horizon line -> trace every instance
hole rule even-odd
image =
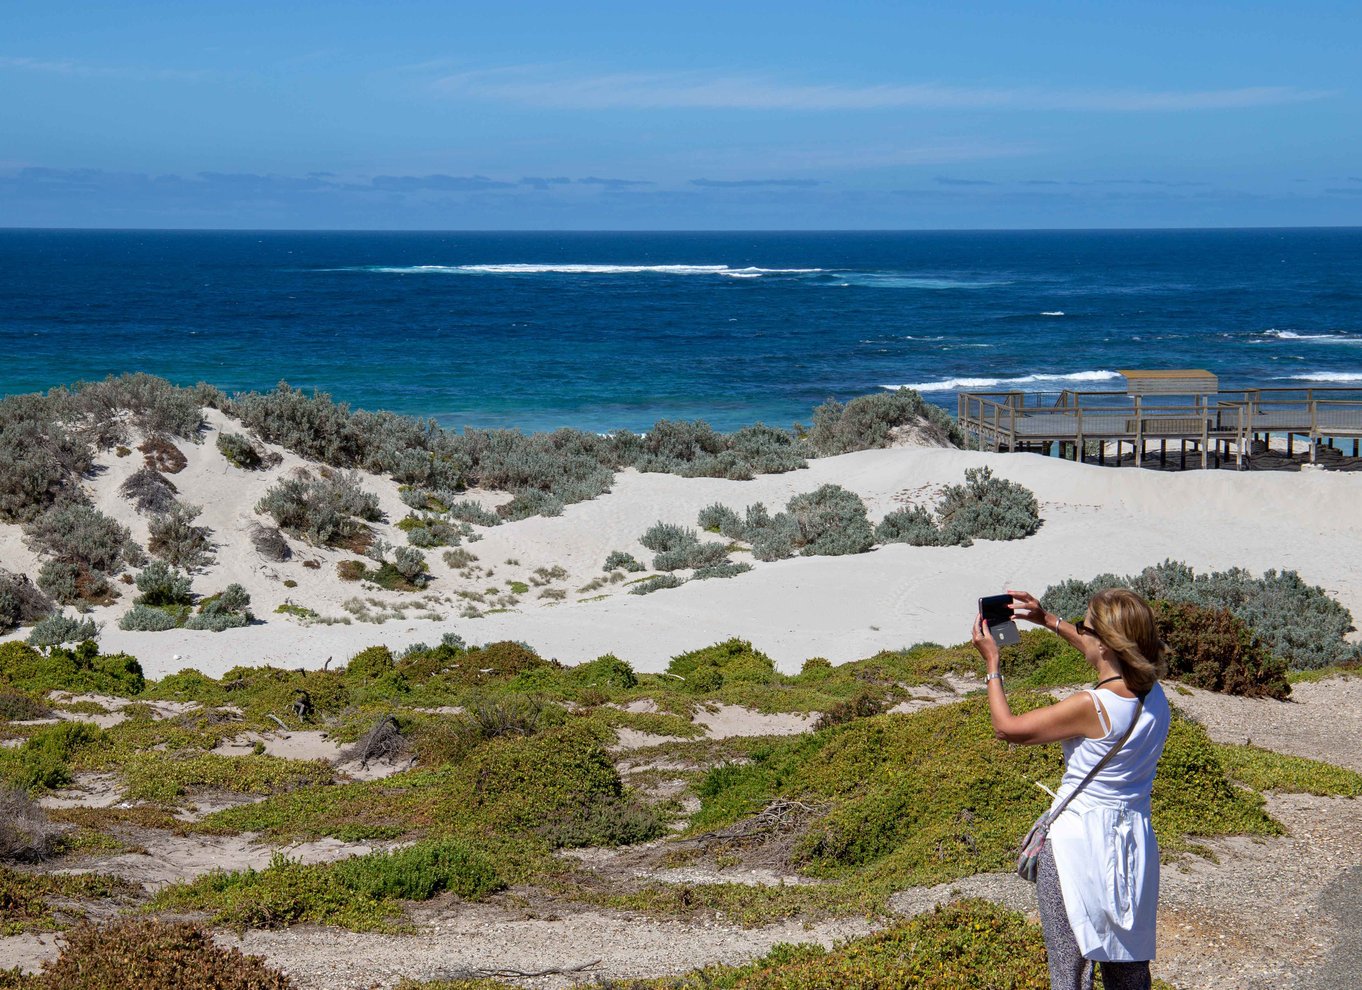
[[[339,227],[224,227],[86,226],[64,225],[42,226],[0,226],[0,233],[32,232],[179,233],[265,233],[484,234],[556,234],[573,233],[596,234],[815,234],[956,233],[1052,233],[1161,232],[1362,230],[1362,224],[1305,224],[1239,225],[1216,225],[1021,227],[856,227],[842,228],[820,227],[716,227],[676,228],[588,227],[423,228]]]

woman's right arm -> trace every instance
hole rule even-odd
[[[1083,641],[1074,625],[1058,615],[1046,612],[1036,597],[1028,592],[1008,589],[1007,593],[1013,597],[1012,608],[1014,617],[1042,626],[1054,632],[1078,650],[1083,651],[1084,647]]]

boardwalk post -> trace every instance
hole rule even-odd
[[[1142,396],[1138,393],[1134,396],[1135,416],[1135,439],[1133,445],[1133,459],[1136,467],[1142,467],[1144,448],[1142,408]]]

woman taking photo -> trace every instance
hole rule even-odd
[[[1169,731],[1169,706],[1159,683],[1164,650],[1148,603],[1127,589],[1108,589],[1093,596],[1083,619],[1075,624],[1046,612],[1031,593],[1011,591],[1013,617],[1047,627],[1082,652],[1095,672],[1095,686],[1053,705],[1015,716],[1009,708],[999,667],[999,649],[981,615],[975,620],[972,641],[987,664],[987,692],[996,737],[1018,745],[1062,742],[1066,770],[1052,809],[1058,808],[1037,866],[1037,892],[1053,990],[1091,990],[1095,962],[1100,962],[1106,990],[1144,990],[1152,985],[1149,964],[1155,955],[1155,920],[1158,896],[1159,852],[1150,823],[1150,799],[1155,770]],[[1084,781],[1110,752],[1114,754],[1084,785]]]

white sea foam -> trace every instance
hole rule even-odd
[[[845,276],[847,282],[842,284],[852,284],[860,287],[881,288],[901,288],[942,290],[988,288],[1012,284],[1007,280],[972,280],[955,278],[922,276],[888,272],[878,273],[855,273]]]
[[[599,264],[523,264],[515,264],[384,266],[367,267],[359,270],[382,273],[405,274],[464,274],[489,275],[580,274],[655,274],[678,275],[718,275],[736,278],[752,278],[776,274],[811,274],[823,271],[817,268],[732,268],[726,265],[621,265]]]
[[[1284,340],[1312,340],[1335,341],[1353,341],[1357,343],[1358,339],[1344,334],[1304,334],[1290,330],[1282,330],[1270,329],[1263,332],[1261,336]]]
[[[1334,372],[1318,372],[1287,376],[1283,376],[1277,380],[1288,380],[1318,382],[1362,382],[1362,373]]]
[[[1038,315],[1049,317],[1061,317],[1066,315],[1064,311],[1043,311]]]
[[[1117,372],[1106,370],[1096,370],[1064,374],[1036,374],[1010,378],[954,378],[937,381],[899,385],[885,385],[880,387],[891,390],[905,387],[921,392],[929,392],[1006,388],[1020,388],[1025,391],[1041,391],[1048,385],[1073,383],[1107,381],[1121,377]]]

